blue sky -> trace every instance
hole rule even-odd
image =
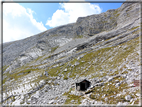
[[[33,12],[33,15],[37,22],[38,20],[38,22],[42,21],[42,22],[47,29],[50,29],[52,27],[47,26],[46,23],[48,19],[52,17],[53,13],[55,13],[57,9],[59,9],[60,8],[59,3],[18,3],[21,5],[26,8],[29,8],[35,12],[34,14]]]
[[[123,3],[4,3],[3,6],[3,42],[8,42],[23,39],[39,33],[52,28],[62,25],[70,23],[74,23],[77,19],[79,17],[83,17],[94,14],[99,14],[106,11],[110,9],[115,9],[119,8],[122,4]]]

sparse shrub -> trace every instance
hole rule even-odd
[[[67,80],[68,78],[69,77],[64,77],[64,80]]]
[[[51,48],[51,52],[53,52],[60,46],[56,46],[56,47]]]

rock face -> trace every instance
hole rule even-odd
[[[140,51],[139,46],[140,38],[140,3],[123,3],[121,7],[117,9],[108,10],[107,12],[97,15],[93,15],[85,17],[79,17],[75,23],[65,25],[54,28],[33,36],[25,39],[13,42],[3,44],[3,104],[14,105],[39,104],[82,104],[90,105],[115,104],[120,105],[139,104],[139,97],[137,96],[139,93],[139,87],[133,87],[133,79],[140,79],[140,58],[139,60]],[[90,81],[91,85],[86,92],[81,92],[77,91],[75,85],[76,81],[82,79],[86,79]],[[113,100],[115,97],[115,101]]]

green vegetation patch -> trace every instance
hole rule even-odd
[[[121,85],[119,87],[115,87],[115,84],[113,82],[109,82],[105,84],[104,87],[105,88],[99,87],[95,87],[92,91],[91,95],[90,96],[91,99],[95,99],[97,101],[102,101],[108,104],[117,104],[119,102],[125,102],[125,97],[124,96],[116,97],[116,95],[123,91],[123,89],[127,89],[128,88],[126,83],[119,84]],[[107,100],[104,99],[107,98]],[[115,96],[115,100],[114,99]]]
[[[5,66],[7,65],[3,66],[3,71],[4,71],[10,66]]]
[[[130,31],[134,30],[140,27],[138,26],[131,28]]]
[[[77,35],[76,38],[83,38],[83,35]]]
[[[11,74],[8,76],[10,77],[14,79],[15,79],[15,81],[19,78],[25,76],[35,70],[38,70],[36,69],[24,69],[26,70],[22,70],[22,71]]]
[[[82,96],[70,95],[69,95],[67,100],[66,100],[64,104],[81,104],[81,102],[79,101],[81,101],[80,97]],[[70,102],[73,100],[74,100],[74,102]]]
[[[56,46],[56,47],[51,48],[51,52],[53,52],[60,46]]]
[[[58,76],[59,72],[60,74],[62,70],[63,71],[65,68],[67,64],[67,63],[61,66],[58,66],[54,68],[53,65],[49,67],[48,68],[47,70],[50,76]]]
[[[121,14],[117,12],[120,12],[117,10],[115,10],[113,14],[114,14],[116,18],[117,17]]]
[[[69,91],[70,92],[65,92],[63,95],[68,97],[64,104],[81,104],[81,100],[84,98],[81,96],[79,96],[71,94],[70,93],[72,89],[73,91],[72,87]],[[72,102],[70,101],[75,100]]]
[[[5,84],[6,81],[14,79],[15,82],[19,82],[23,80],[20,80],[22,78],[27,75],[30,74],[32,71],[36,71],[39,72],[39,69],[32,69],[32,68],[27,68],[25,67],[25,69],[21,70],[20,72],[14,72],[11,74],[7,72],[7,73],[4,74],[6,76],[7,76],[5,79],[3,79],[3,84]],[[3,90],[5,90],[6,86],[3,86]],[[22,68],[24,68],[22,67]],[[19,80],[20,80],[20,81]]]
[[[83,53],[85,54],[84,57],[78,60],[76,58],[70,61],[65,63],[64,65],[56,67],[57,68],[51,68],[54,66],[49,67],[48,70],[49,74],[52,76],[58,76],[60,73],[64,75],[64,79],[67,79],[68,77],[68,73],[70,73],[69,76],[69,78],[75,78],[77,74],[78,75],[81,76],[85,76],[89,75],[93,73],[96,73],[96,75],[92,75],[92,78],[97,77],[102,77],[107,75],[112,76],[120,73],[123,69],[123,67],[119,69],[118,68],[125,60],[129,54],[133,53],[135,49],[135,47],[139,45],[139,37],[136,38],[122,44],[116,46],[104,48],[102,48],[96,51],[91,51],[87,53]],[[112,72],[109,73],[110,68],[111,69],[116,69],[116,71]],[[77,62],[79,63],[79,64],[75,66],[70,66],[73,65]],[[104,71],[100,73],[100,70],[102,70]],[[67,69],[67,71],[63,71],[66,69]],[[126,72],[123,73],[127,73],[127,70]],[[124,68],[126,68],[125,65]],[[125,49],[124,47],[125,45]]]

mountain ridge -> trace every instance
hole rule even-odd
[[[78,22],[80,22],[79,20],[80,20],[80,18],[77,19],[76,23],[73,23],[73,24],[67,24],[67,25],[60,26],[52,29],[47,30],[47,31],[43,32],[44,34],[43,36],[42,33],[39,34],[37,34],[37,36],[35,36],[35,38],[36,40],[32,40],[32,38],[34,38],[33,36],[31,37],[31,41],[36,41],[34,43],[37,43],[38,41],[37,39],[41,39],[42,40],[41,38],[46,39],[44,37],[45,34],[46,36],[50,36],[51,34],[53,36],[55,35],[56,36],[58,34],[58,36],[60,36],[60,33],[61,31],[59,31],[59,35],[58,32],[56,34],[54,34],[54,32],[58,31],[58,28],[60,30],[62,28],[64,29],[66,27],[67,29],[70,29],[73,28],[73,26],[74,24],[77,24],[77,26],[75,26],[75,29],[77,29],[77,30],[75,30],[75,32],[73,32],[73,34],[70,34],[70,35],[75,35],[76,36],[82,35],[82,34],[79,34],[76,31],[79,31],[81,28],[83,28],[83,27],[78,26]],[[86,37],[86,35],[87,35],[87,38],[88,38],[88,34],[91,35],[97,34],[95,33],[96,32],[96,29],[95,29],[95,32],[92,34],[92,32],[91,31],[94,30],[94,28],[93,29],[90,29],[90,31],[88,32],[88,34],[83,34],[83,38],[85,36]],[[116,11],[117,9],[109,10],[107,11],[109,13]],[[65,35],[66,38],[70,38],[70,37],[68,37],[66,35],[68,35],[68,33],[66,31],[65,34],[62,34],[62,35]],[[4,65],[5,65],[5,62],[9,64],[10,61],[5,61],[5,59],[3,59],[4,60]],[[91,17],[91,16],[98,16],[99,17],[99,15],[91,15],[91,16],[88,16],[88,17]],[[105,14],[105,13],[102,13],[100,14],[100,17],[102,14]],[[119,15],[119,13],[115,12],[115,15],[116,13]],[[128,3],[130,6],[132,3],[130,3],[130,4]],[[96,20],[96,17],[92,19],[95,19]],[[5,44],[2,46],[5,47]],[[105,23],[105,21],[104,22],[101,20],[102,22]],[[99,24],[95,24],[100,26]],[[12,46],[12,47],[16,47],[16,46]],[[87,26],[86,24],[83,25]],[[31,47],[29,46],[30,44],[28,44],[29,47]],[[38,35],[39,35],[40,37],[38,37]],[[29,38],[24,39],[25,40]],[[89,18],[88,20],[90,20]],[[40,36],[41,34],[42,36]],[[5,56],[3,56],[5,58]],[[123,5],[121,6],[122,7]],[[123,7],[122,10],[123,10]],[[85,20],[84,20],[85,23]],[[101,29],[101,28],[98,28]],[[83,31],[86,32],[86,31]],[[29,42],[32,43],[32,42]],[[20,45],[23,46],[23,45]],[[16,49],[13,49],[16,50]],[[9,53],[9,52],[6,52]],[[14,59],[12,60],[13,61]],[[109,15],[108,15],[110,17]],[[87,17],[86,18],[87,19]],[[78,27],[76,28],[76,27]],[[41,41],[39,40],[39,41]],[[12,55],[13,56],[13,54]],[[125,4],[125,3],[124,3]],[[126,5],[127,6],[127,5]],[[104,15],[103,15],[104,16]],[[111,19],[112,20],[112,19]],[[87,22],[87,21],[86,21]],[[109,21],[108,22],[109,22]],[[107,23],[106,23],[107,24]],[[108,27],[109,28],[109,27]],[[78,29],[77,28],[78,28]],[[82,31],[81,31],[82,32]],[[99,32],[98,32],[99,33]],[[61,36],[62,37],[62,36]],[[30,41],[30,40],[29,40]],[[43,40],[44,41],[44,40]],[[52,46],[51,46],[52,47]],[[18,49],[19,50],[19,49]],[[18,53],[18,52],[17,52]]]

